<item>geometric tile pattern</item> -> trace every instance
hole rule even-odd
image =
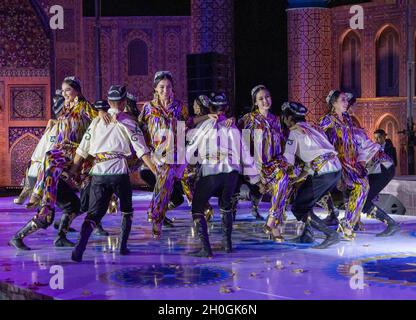
[[[124,268],[102,276],[103,280],[122,286],[141,288],[174,288],[207,285],[211,285],[228,280],[231,276],[231,272],[222,268],[207,266],[201,266],[174,264],[160,264],[156,265],[144,265],[128,268]]]
[[[192,31],[192,53],[198,53],[215,52],[226,55],[229,60],[229,65],[227,78],[228,82],[225,91],[229,96],[231,100],[231,106],[234,95],[234,85],[233,81],[234,67],[234,2],[231,0],[191,0],[191,7]]]
[[[0,76],[11,76],[15,77],[28,76],[48,76],[50,63],[50,41],[47,36],[29,1],[15,0],[0,1]]]
[[[388,255],[371,257],[357,260],[347,264],[340,264],[337,269],[339,274],[349,277],[351,276],[348,272],[353,265],[360,265],[364,270],[365,280],[378,283],[391,284],[399,284],[405,286],[416,286],[416,256],[413,254],[401,254],[397,255]]]
[[[24,120],[28,121],[37,120],[46,120],[46,104],[45,106],[46,98],[45,99],[46,92],[46,88],[43,86],[32,86],[28,87],[11,87],[10,92],[10,110],[10,120]]]
[[[27,134],[30,134],[40,139],[44,133],[45,129],[45,127],[9,127],[9,148],[11,148],[15,142],[21,138],[23,136]]]
[[[191,52],[190,17],[130,17],[102,18],[101,46],[103,97],[105,97],[109,86],[115,83],[122,83],[127,85],[129,91],[138,96],[139,101],[146,101],[152,98],[153,94],[152,86],[154,73],[159,70],[168,70],[172,71],[174,79],[175,94],[182,101],[186,100],[187,95],[186,84],[186,55]],[[93,18],[84,18],[84,67],[82,73],[84,93],[89,100],[95,99],[94,60],[94,40]],[[129,75],[128,54],[128,45],[137,40],[144,42],[147,48],[147,75]]]
[[[233,14],[234,8],[233,1],[229,0],[192,0],[191,4],[192,20],[192,51],[195,53],[211,52],[212,51],[231,56],[233,55],[234,46],[233,31]]]
[[[30,160],[32,154],[39,140],[35,137],[29,134],[27,134],[12,147],[11,152],[11,182],[13,185],[17,185],[21,183],[21,182],[24,177],[25,170]]]
[[[331,89],[331,57],[332,55],[330,46],[331,34],[331,29],[330,10],[323,8],[303,8],[288,10],[288,57],[289,99],[293,101],[298,101],[306,105],[310,109],[309,120],[318,120],[327,110],[325,102],[325,97]]]

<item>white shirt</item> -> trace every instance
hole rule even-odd
[[[385,168],[389,168],[394,164],[390,160],[388,156],[380,161],[373,162],[373,159],[380,150],[384,152],[384,146],[381,145],[370,140],[363,129],[354,128],[354,136],[358,144],[358,156],[357,160],[361,162],[362,161],[366,163],[368,174],[374,174],[381,173],[381,163]]]
[[[241,154],[241,132],[234,126],[228,129],[225,125],[225,121],[217,121],[212,119],[208,119],[198,124],[196,128],[188,131],[187,138],[188,144],[186,150],[186,155],[187,159],[190,164],[201,164],[201,168],[200,172],[202,176],[214,175],[222,173],[229,173],[233,171],[241,172],[242,167]],[[218,159],[218,152],[220,155],[220,159]],[[196,151],[199,154],[195,157]],[[193,159],[193,161],[188,160]]]
[[[117,175],[130,173],[125,157],[132,155],[132,147],[136,153],[137,157],[140,158],[145,154],[150,152],[146,144],[142,133],[136,121],[129,117],[126,113],[118,111],[119,110],[111,108],[107,111],[112,117],[117,119],[116,123],[111,123],[107,125],[98,117],[93,120],[83,137],[82,141],[76,151],[76,153],[85,159],[90,155],[94,157],[98,154],[103,153],[121,154],[123,157],[95,163],[90,173],[92,175]]]
[[[45,157],[46,153],[51,149],[55,142],[57,134],[58,129],[58,125],[54,124],[53,126],[45,131],[38,143],[31,157],[31,165],[28,171],[28,176],[33,177],[37,177],[40,170],[42,170]]]
[[[284,156],[291,165],[295,165],[295,155],[306,164],[305,169],[308,169],[309,174],[314,174],[313,170],[309,169],[312,161],[325,154],[330,153],[337,154],[332,144],[329,142],[324,134],[316,130],[306,122],[298,123],[299,126],[304,126],[307,131],[298,128],[290,130],[290,133],[285,148]],[[334,172],[341,170],[341,164],[338,158],[334,158],[334,160],[327,161],[318,173],[319,175],[327,173]]]

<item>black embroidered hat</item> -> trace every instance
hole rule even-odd
[[[106,100],[98,100],[94,103],[94,107],[98,110],[102,110],[107,111],[110,107],[110,106]]]
[[[296,102],[285,102],[282,106],[282,111],[288,110],[294,114],[298,116],[305,117],[308,111],[308,110],[305,106],[300,103]]]
[[[126,86],[120,85],[115,85],[111,86],[108,92],[108,100],[111,101],[119,101],[124,99],[125,97],[126,99],[127,93]]]

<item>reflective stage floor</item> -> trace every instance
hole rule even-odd
[[[402,227],[400,232],[389,238],[376,238],[374,234],[383,229],[382,223],[362,217],[367,230],[358,233],[356,240],[350,242],[344,241],[326,250],[313,249],[310,245],[296,245],[288,243],[273,243],[262,231],[263,222],[258,222],[249,214],[249,202],[241,202],[234,227],[234,252],[230,254],[220,251],[221,233],[218,209],[214,198],[215,217],[210,227],[211,241],[215,255],[213,259],[191,257],[186,254],[200,246],[193,233],[189,208],[186,204],[168,213],[169,218],[175,217],[176,227],[164,229],[161,242],[151,239],[151,226],[145,215],[151,193],[135,192],[134,196],[135,218],[129,246],[132,252],[130,256],[121,256],[115,251],[121,215],[107,215],[103,220],[103,226],[111,233],[109,237],[92,236],[82,263],[73,263],[70,259],[71,249],[60,249],[52,247],[56,231],[52,228],[40,231],[28,237],[25,241],[33,250],[19,253],[7,245],[8,239],[34,214],[12,203],[12,198],[0,198],[0,298],[7,299],[175,299],[207,300],[212,299],[243,299],[247,300],[274,299],[416,299],[416,217],[406,216],[396,216]],[[295,236],[298,226],[289,212],[285,228],[288,238]],[[79,231],[83,215],[72,224]],[[266,215],[268,203],[261,203],[262,214]],[[69,233],[68,238],[75,241],[78,233]],[[322,238],[317,234],[318,242]]]

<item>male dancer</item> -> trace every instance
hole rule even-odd
[[[292,206],[292,211],[298,221],[305,221],[305,228],[302,235],[299,238],[300,242],[309,243],[314,241],[312,227],[322,232],[326,235],[326,239],[314,248],[321,249],[325,248],[340,241],[340,237],[337,232],[327,227],[323,221],[313,213],[313,208],[322,196],[333,189],[336,185],[341,176],[341,163],[337,157],[337,153],[332,145],[327,139],[324,133],[318,128],[306,122],[305,117],[307,113],[307,109],[302,104],[293,102],[287,102],[282,107],[282,117],[285,124],[290,131],[286,145],[284,155],[290,165],[295,165],[295,156],[304,163],[304,170],[299,177],[307,176],[306,180],[299,188],[296,193]]]
[[[129,170],[126,158],[131,155],[131,147],[133,147],[137,157],[142,159],[148,167],[155,171],[154,165],[150,159],[149,152],[144,140],[143,135],[136,122],[124,112],[126,101],[126,86],[110,86],[108,94],[108,99],[110,106],[109,113],[115,121],[107,125],[97,119],[94,119],[84,136],[77,150],[71,172],[75,174],[78,172],[83,159],[85,159],[90,155],[96,158],[91,172],[92,178],[90,187],[89,210],[81,228],[80,237],[72,253],[72,261],[81,262],[89,238],[95,225],[100,222],[106,213],[113,193],[119,198],[122,215],[122,222],[120,236],[120,254],[124,255],[128,254],[127,241],[131,230],[133,213],[132,200],[132,190],[129,177]]]

